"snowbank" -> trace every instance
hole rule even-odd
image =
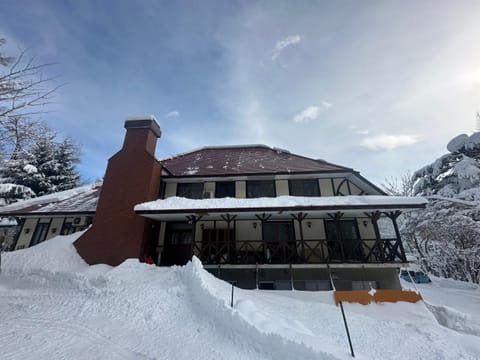
[[[75,272],[89,269],[88,265],[78,254],[72,243],[81,236],[85,232],[78,232],[73,234],[65,236],[57,236],[49,240],[38,244],[30,248],[8,252],[2,254],[2,271],[7,273],[27,275],[37,273],[41,271],[49,272],[53,273],[58,272]]]
[[[195,258],[185,266],[162,268],[129,259],[117,267],[89,266],[80,259],[72,243],[79,234],[66,237],[58,237],[28,249],[4,254],[3,272],[0,276],[0,346],[3,358],[13,360],[31,358],[48,360],[52,358],[97,359],[245,359],[350,359],[343,321],[339,309],[334,305],[332,292],[268,291],[234,289],[234,308],[230,307],[231,285],[219,280],[203,269],[199,260]],[[446,301],[435,305],[438,319],[440,311],[448,328],[440,325],[423,304],[344,304],[354,348],[358,359],[480,359],[480,344],[474,323],[464,322],[472,331],[452,325],[465,317],[457,312],[460,306],[478,312],[479,293],[477,288],[461,287],[458,281],[452,288],[449,283],[435,280],[426,296]],[[462,290],[461,301],[453,296]]]

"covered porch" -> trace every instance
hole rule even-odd
[[[171,199],[157,201],[156,209],[136,209],[137,213],[157,221],[160,226],[157,247],[158,261],[160,265],[184,264],[195,254],[205,266],[233,267],[238,266],[252,265],[351,264],[382,264],[387,263],[400,264],[407,262],[398,227],[397,220],[403,211],[424,205],[419,201],[412,203],[410,199],[402,203],[394,202],[375,205],[369,202],[359,203],[353,202],[333,205],[321,203],[326,198],[318,198],[317,203],[308,206],[295,204],[291,206],[262,206],[226,208],[224,199],[199,200],[187,200],[197,208],[173,208],[164,203]],[[212,200],[223,200],[220,206],[212,206]],[[229,199],[236,201],[253,199]],[[187,199],[177,198],[181,202]]]

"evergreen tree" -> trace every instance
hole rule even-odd
[[[51,132],[35,142],[30,151],[20,151],[13,154],[12,159],[4,162],[3,170],[1,169],[3,186],[10,189],[15,188],[15,194],[9,192],[2,195],[5,197],[4,203],[9,203],[22,198],[28,198],[70,189],[80,185],[80,179],[74,167],[79,160],[78,155],[78,148],[71,139],[66,139],[60,142],[56,142],[54,133]]]
[[[79,150],[78,145],[75,144],[71,138],[67,138],[58,144],[55,150],[54,155],[57,163],[56,170],[51,177],[51,181],[57,191],[61,191],[70,189],[80,185],[80,178],[75,168],[75,164],[79,163]]]

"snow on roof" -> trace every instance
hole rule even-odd
[[[7,215],[34,214],[37,213],[89,213],[95,212],[101,187],[101,183],[97,183],[88,185],[31,199],[17,202],[0,208],[0,214]]]
[[[161,160],[162,165],[168,172],[174,176],[180,176],[195,175],[200,176],[223,175],[234,175],[260,173],[278,173],[328,171],[352,171],[352,169],[337,165],[321,160],[317,160],[294,154],[282,149],[269,147],[264,145],[239,145],[235,146],[226,146],[206,147]],[[194,173],[191,169],[195,169]]]
[[[303,207],[314,208],[363,208],[377,207],[380,209],[385,207],[402,209],[407,208],[424,207],[428,201],[424,198],[420,197],[405,197],[372,195],[373,196],[345,196],[323,197],[307,197],[285,196],[262,198],[249,198],[245,199],[235,198],[203,199],[190,199],[178,197],[171,197],[164,200],[158,200],[135,205],[135,212],[150,212],[154,211],[163,212],[184,210],[186,212],[190,212],[193,210],[204,210],[241,209],[246,210],[258,208],[262,209],[295,208]]]

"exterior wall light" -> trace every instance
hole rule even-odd
[[[255,222],[253,222],[252,225],[255,230],[257,227],[257,223]]]
[[[26,228],[25,230],[25,234],[31,233],[30,232],[30,228]]]
[[[311,221],[307,221],[307,227],[310,228],[311,228],[312,224]]]
[[[367,220],[363,220],[363,224],[365,228],[366,226],[367,228],[368,222]]]

